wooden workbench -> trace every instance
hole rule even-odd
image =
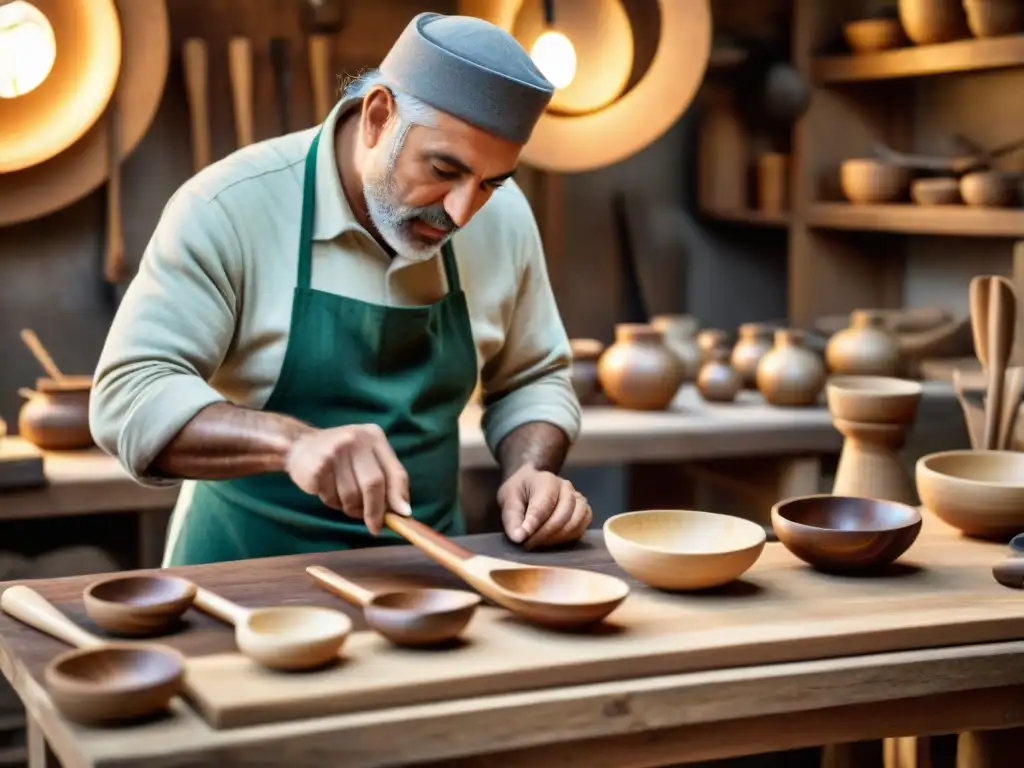
[[[45,766],[45,741],[66,768],[282,765],[298,768],[343,764],[349,768],[449,761],[462,766],[542,767],[574,763],[594,768],[661,765],[911,733],[938,734],[1014,727],[1024,722],[1024,641],[1005,639],[1024,614],[1002,629],[1000,641],[942,647],[954,636],[991,631],[962,624],[947,636],[907,642],[903,632],[863,637],[851,645],[850,654],[862,653],[865,643],[885,651],[817,659],[799,658],[805,643],[792,644],[780,663],[729,666],[734,654],[718,655],[686,673],[651,675],[583,685],[565,685],[222,730],[213,729],[187,705],[177,704],[171,716],[128,728],[97,730],[71,725],[56,712],[40,681],[44,665],[65,647],[6,616],[0,616],[0,668],[18,692],[31,717],[32,768]],[[362,629],[359,615],[310,583],[301,570],[315,560],[372,586],[400,579],[454,587],[459,583],[409,546],[173,569],[243,605],[301,602],[342,607]],[[988,562],[1002,555],[1002,545],[967,542],[926,512],[924,530],[896,578],[953,583],[990,601],[1002,597],[988,572]],[[599,532],[591,532],[584,543],[568,551],[526,554],[497,535],[469,537],[464,542],[474,551],[528,561],[579,566],[622,575],[604,549]],[[744,580],[744,610],[770,610],[772,587],[779,578],[806,579],[790,570],[805,568],[775,542]],[[843,600],[853,600],[867,616],[891,616],[885,622],[914,623],[903,608],[890,608],[867,596],[885,588],[878,580],[834,582],[827,577],[808,594],[840,596],[825,622],[841,621]],[[189,614],[189,630],[164,640],[194,657],[232,649],[232,630],[199,614]],[[28,582],[73,619],[92,629],[79,599],[89,577]],[[972,752],[982,752],[987,739],[972,733],[960,738]],[[969,613],[975,600],[941,610]],[[964,761],[959,768],[975,768],[983,763]],[[1018,597],[1007,589],[1008,602]]]

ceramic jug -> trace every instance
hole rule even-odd
[[[598,362],[597,371],[601,388],[610,401],[621,407],[640,410],[662,410],[669,406],[684,380],[685,370],[683,365],[665,343],[663,334],[649,324],[618,324],[615,330],[615,343],[606,350]]]
[[[697,380],[697,386],[700,393],[705,400],[711,402],[733,402],[743,385],[743,378],[729,362],[729,353],[727,349],[719,347],[713,351],[711,359],[701,367]]]
[[[756,374],[757,388],[768,403],[778,406],[805,406],[815,404],[825,385],[826,371],[824,363],[819,356],[805,347],[805,336],[802,331],[790,329],[775,330],[773,348],[760,361]]]
[[[698,327],[698,320],[690,315],[659,315],[652,318],[651,326],[662,332],[667,346],[677,357],[683,365],[685,370],[684,376],[686,381],[692,381],[696,379],[701,364],[700,353],[696,338]]]
[[[898,338],[888,330],[885,316],[880,312],[869,310],[856,310],[850,314],[850,327],[833,335],[826,345],[826,361],[830,371],[837,374],[860,375],[899,376],[901,368],[901,346]]]
[[[78,378],[62,382],[51,379],[39,379],[35,390],[20,390],[26,400],[19,411],[18,426],[20,437],[44,450],[70,450],[88,448],[94,444],[89,425],[89,402],[91,390],[91,380]]]
[[[738,340],[731,353],[730,361],[732,366],[740,376],[744,386],[752,388],[756,387],[756,377],[757,367],[761,359],[773,348],[773,331],[771,327],[758,323],[746,323],[741,325],[738,330]]]

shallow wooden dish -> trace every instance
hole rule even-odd
[[[176,576],[115,575],[98,580],[84,589],[83,600],[87,614],[99,626],[114,634],[132,637],[160,634],[174,625],[192,604],[196,594],[196,586],[188,580]]]
[[[983,538],[1009,539],[1024,530],[1024,453],[1012,451],[990,451],[952,450],[922,456],[916,463],[915,470],[917,486],[922,505],[948,524],[968,535]]]
[[[960,195],[960,184],[958,179],[947,177],[937,177],[935,178],[923,178],[914,180],[910,188],[911,200],[920,205],[944,205],[957,204],[962,202]]]
[[[771,513],[772,524],[780,542],[797,557],[816,568],[827,571],[863,571],[888,565],[905,553],[918,537],[922,523],[920,513],[913,506],[882,500],[821,494],[786,499],[773,506]]]
[[[902,26],[897,18],[870,18],[853,21],[844,25],[843,30],[844,37],[850,49],[856,53],[867,53],[899,47],[907,42]]]
[[[840,182],[843,193],[851,203],[874,204],[892,202],[902,199],[906,194],[910,179],[910,173],[908,169],[873,158],[855,158],[844,161],[840,167]]]
[[[606,547],[616,563],[637,580],[658,588],[670,590],[698,590],[722,585],[737,579],[755,563],[765,546],[766,532],[761,525],[738,517],[692,510],[644,510],[625,513],[608,518],[603,527]]]
[[[983,207],[1005,207],[1015,204],[1015,190],[1011,175],[999,171],[991,170],[973,172],[966,174],[960,179],[959,188],[962,199],[968,206]]]
[[[915,420],[923,388],[922,383],[898,378],[875,376],[834,376],[829,379],[826,388],[826,396],[829,409],[834,418],[857,423],[886,424],[907,424]]]

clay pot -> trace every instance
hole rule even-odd
[[[683,365],[685,370],[685,381],[693,381],[696,377],[700,368],[701,356],[696,337],[698,322],[696,318],[690,315],[659,315],[652,318],[652,327],[662,332],[666,344],[677,357]]]
[[[615,343],[606,350],[598,362],[597,373],[600,386],[609,400],[621,407],[640,410],[663,410],[669,406],[684,381],[685,367],[668,347],[661,332],[646,324],[618,324],[615,330]]]
[[[87,448],[95,445],[89,427],[89,401],[91,390],[91,377],[69,377],[64,380],[38,379],[35,392],[23,389],[28,398],[20,409],[18,425],[20,436],[27,441],[44,450],[70,450]]]
[[[961,0],[966,16],[967,25],[973,36],[981,38],[1018,34],[1024,25],[1024,8],[1019,0]]]
[[[727,342],[727,335],[725,331],[720,329],[706,329],[699,332],[696,338],[697,344],[700,354],[700,363],[703,364],[710,361],[714,356],[714,352],[717,348],[726,346]]]
[[[805,347],[805,338],[802,331],[789,329],[775,330],[773,349],[762,358],[758,366],[756,380],[758,389],[768,403],[778,406],[805,406],[815,404],[825,384],[826,376],[825,365],[819,356]]]
[[[832,336],[826,347],[825,357],[829,370],[835,373],[856,375],[898,376],[901,366],[901,346],[898,338],[887,329],[886,318],[882,313],[870,310],[855,310],[850,317],[850,327]]]
[[[843,193],[850,202],[860,204],[876,204],[894,202],[902,199],[907,191],[911,175],[908,169],[871,158],[852,158],[843,162],[840,167],[840,183]]]
[[[1008,175],[999,171],[978,171],[966,174],[960,180],[960,194],[966,204],[973,206],[986,207],[1005,207],[1011,205],[1014,199],[1015,189]]]
[[[738,340],[732,351],[730,359],[731,365],[741,377],[744,386],[752,388],[756,387],[756,381],[757,367],[761,359],[773,348],[773,329],[763,324],[757,323],[747,323],[740,326],[738,330]]]
[[[743,378],[729,362],[729,353],[727,349],[719,347],[712,351],[710,360],[701,367],[697,380],[697,388],[704,399],[710,402],[733,402],[743,385]]]
[[[599,386],[597,376],[597,367],[598,361],[605,349],[605,345],[597,339],[583,338],[569,340],[572,354],[571,381],[579,402],[584,405],[593,402],[599,391]]]
[[[898,7],[899,19],[908,38],[917,45],[924,45],[942,43],[961,38],[967,33],[965,19],[961,0],[899,0]]]

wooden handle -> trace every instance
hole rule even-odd
[[[333,101],[330,87],[331,53],[330,45],[333,39],[330,35],[317,34],[310,36],[308,43],[309,47],[308,51],[311,83],[313,92],[317,123],[324,123],[331,109]]]
[[[17,585],[7,588],[0,596],[0,607],[7,614],[36,629],[77,648],[99,647],[104,645],[103,641],[75,624],[40,594],[27,586]]]
[[[203,588],[197,587],[196,595],[193,602],[194,606],[206,613],[229,624],[236,625],[245,621],[249,615],[249,610]]]
[[[1006,366],[1012,349],[1013,333],[1016,320],[1016,301],[1012,284],[1003,277],[993,276],[990,281],[988,316],[989,374],[988,401],[986,407],[985,448],[989,450],[997,449],[1004,391]]]
[[[106,282],[113,284],[119,283],[123,275],[124,263],[124,245],[121,200],[121,120],[116,89],[107,109],[108,166],[106,239],[105,267],[104,271]]]
[[[254,140],[253,115],[253,81],[251,40],[243,37],[233,37],[229,42],[229,74],[232,92],[235,121],[236,143],[239,148],[252,144]]]
[[[955,392],[963,412],[972,450],[978,450],[981,445],[981,440],[982,436],[979,433],[977,419],[975,419],[974,410],[964,388],[960,369],[954,369],[952,372],[952,381]]]
[[[359,606],[364,607],[372,601],[374,593],[361,587],[354,583],[343,578],[334,572],[322,566],[309,566],[306,571],[319,585],[350,603]]]
[[[982,275],[971,279],[969,286],[969,304],[973,342],[976,356],[983,368],[987,370],[988,364],[988,346],[987,342],[988,328],[988,306],[990,277]]]
[[[465,579],[465,562],[474,557],[473,553],[422,523],[412,518],[399,515],[388,511],[384,517],[385,525],[418,548],[438,563]]]
[[[1012,450],[1012,443],[1014,435],[1016,419],[1019,411],[1021,394],[1024,383],[1024,371],[1019,365],[1009,369],[1007,373],[1007,380],[1003,397],[1003,402],[1000,414],[1000,421],[997,445],[997,450]]]
[[[20,334],[23,341],[46,372],[49,377],[57,381],[63,380],[65,377],[53,360],[33,330],[26,328],[21,330]]]
[[[270,54],[275,80],[275,92],[282,134],[288,133],[290,124],[291,80],[291,73],[288,42],[285,38],[274,37],[270,41]]]
[[[189,38],[184,43],[184,68],[187,96],[190,110],[194,168],[197,173],[211,162],[211,145],[208,110],[208,55],[206,41],[196,38]]]

